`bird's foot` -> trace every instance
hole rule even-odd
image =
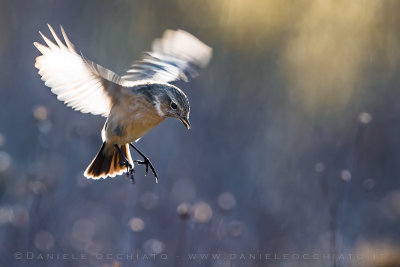
[[[134,162],[138,163],[140,165],[146,165],[145,175],[147,176],[149,167],[154,175],[156,180],[156,183],[158,183],[158,177],[156,172],[153,166],[148,158],[137,148],[131,143],[129,145],[134,149],[142,156],[143,160],[144,161],[138,160],[134,160]]]
[[[140,165],[144,165],[146,166],[145,171],[145,176],[147,176],[149,168],[150,168],[152,172],[155,177],[156,181],[157,184],[158,182],[158,177],[156,172],[152,164],[148,158],[147,157],[143,157],[144,160],[143,161],[139,160],[134,160],[134,162],[138,163]]]
[[[134,185],[135,183],[134,174],[135,172],[132,166],[128,161],[123,161],[125,162],[120,162],[120,166],[125,166],[127,169],[126,174],[127,178],[129,178]]]

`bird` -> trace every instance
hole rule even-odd
[[[43,33],[38,31],[45,43],[33,42],[34,46],[42,53],[35,59],[34,65],[45,84],[58,99],[73,109],[85,113],[104,116],[106,120],[101,135],[103,143],[100,149],[85,171],[84,176],[91,179],[97,179],[117,176],[125,173],[135,184],[134,173],[134,163],[145,166],[145,176],[150,168],[158,184],[158,176],[151,162],[134,144],[149,131],[167,118],[175,118],[179,120],[190,130],[190,124],[189,120],[190,106],[188,98],[182,90],[172,83],[179,81],[187,81],[198,76],[201,68],[205,68],[210,62],[212,55],[212,48],[201,41],[193,35],[181,29],[175,30],[166,29],[161,38],[155,39],[152,43],[152,49],[148,52],[144,52],[141,59],[133,62],[122,76],[84,57],[82,53],[78,53],[60,24],[63,42],[57,35],[52,26],[47,24],[54,41],[46,37]],[[131,146],[144,160],[133,160],[130,151]]]

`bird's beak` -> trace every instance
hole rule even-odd
[[[187,118],[183,117],[178,118],[182,121],[182,122],[187,128],[189,130],[191,128],[190,123]]]

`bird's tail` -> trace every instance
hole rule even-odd
[[[99,178],[114,177],[117,175],[123,174],[126,170],[126,166],[121,166],[120,163],[125,161],[122,156],[121,156],[112,144],[111,145],[105,142],[104,142],[100,150],[96,156],[85,171],[84,176],[88,178],[99,179]],[[131,165],[133,166],[129,148],[129,144],[121,145],[120,148],[122,152]]]

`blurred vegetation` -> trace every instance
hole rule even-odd
[[[293,1],[222,0],[114,1],[96,0],[68,1],[42,0],[2,0],[0,7],[0,266],[132,266],[132,260],[96,259],[97,253],[128,253],[169,254],[168,259],[134,261],[135,266],[260,266],[399,266],[400,185],[398,177],[400,172],[400,104],[399,51],[400,37],[400,2],[393,0],[384,1],[304,0]],[[95,62],[120,73],[151,46],[151,42],[167,28],[188,30],[215,50],[209,67],[201,72],[201,76],[188,84],[178,84],[188,95],[192,105],[191,114],[192,130],[188,132],[177,122],[168,119],[144,137],[137,145],[152,159],[160,178],[159,185],[150,177],[144,177],[144,169],[136,167],[136,185],[131,185],[125,177],[95,181],[84,179],[83,172],[101,144],[100,131],[105,119],[72,111],[56,100],[40,79],[33,65],[38,52],[31,43],[41,40],[38,31],[47,32],[46,23],[63,26],[78,50]],[[361,259],[340,258],[306,261],[292,259],[271,261],[209,260],[191,261],[184,257],[189,253],[307,253],[344,255],[357,254]],[[14,252],[88,254],[87,260],[15,260]],[[376,254],[378,260],[367,257]]]

